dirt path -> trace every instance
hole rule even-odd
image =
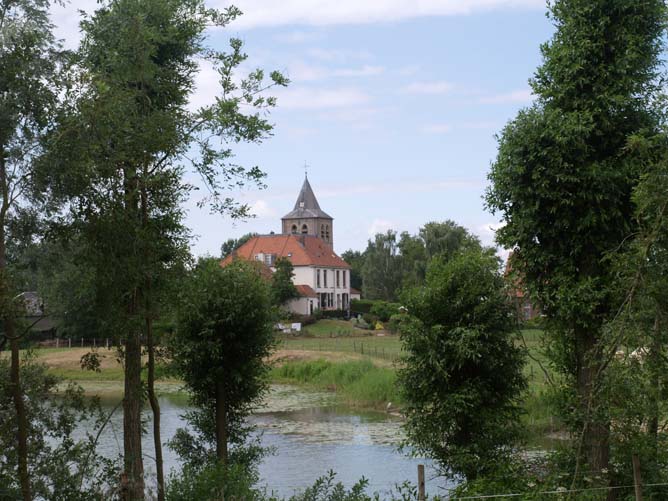
[[[309,361],[322,359],[333,362],[343,362],[370,359],[360,354],[346,352],[279,349],[267,361],[280,365],[287,362],[298,361]],[[69,370],[80,370],[80,361],[82,356],[91,350],[87,348],[72,348],[64,350],[37,350],[36,354],[39,361],[54,369]],[[115,349],[102,348],[97,350],[100,356],[101,364],[101,370],[118,368],[122,367],[117,358],[117,353]],[[382,367],[392,367],[392,361],[371,358],[373,364]]]

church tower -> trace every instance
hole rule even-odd
[[[333,247],[333,218],[321,210],[307,177],[306,176],[293,210],[287,214],[282,219],[282,234],[301,234],[318,236],[320,238],[331,247]]]

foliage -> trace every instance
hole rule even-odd
[[[378,234],[370,242],[362,255],[349,254],[349,258],[361,268],[365,298],[392,301],[397,300],[401,287],[415,287],[423,284],[429,262],[436,257],[446,260],[450,259],[459,252],[473,249],[482,250],[483,248],[478,238],[472,235],[463,227],[450,220],[442,222],[430,222],[425,224],[415,236],[403,231],[397,239],[397,232],[390,230],[384,234]],[[494,255],[494,248],[484,248],[485,253]]]
[[[397,244],[397,235],[395,231],[389,230],[384,234],[377,234],[372,242],[371,239],[364,254],[364,265],[362,269],[363,285],[363,294],[369,299],[375,299],[394,300],[401,285],[403,273],[399,251]]]
[[[514,345],[512,308],[498,271],[498,260],[478,250],[470,250],[448,261],[434,260],[428,269],[425,287],[406,292],[404,299],[411,316],[403,325],[401,335],[405,350],[404,367],[399,370],[399,381],[405,405],[407,437],[418,453],[424,453],[437,460],[445,472],[463,475],[470,480],[489,472],[510,453],[509,449],[518,437],[519,399],[527,383],[521,371],[524,364],[523,351]]]
[[[299,297],[299,294],[293,282],[294,273],[294,269],[290,260],[286,258],[278,258],[274,264],[275,271],[272,276],[270,287],[271,292],[272,302],[275,306],[280,306],[292,299]]]
[[[254,266],[239,260],[223,268],[214,258],[200,263],[183,287],[176,331],[171,340],[171,354],[176,372],[184,381],[190,393],[192,404],[198,409],[189,415],[189,420],[197,435],[190,437],[186,430],[181,431],[180,440],[190,440],[200,453],[182,456],[188,463],[198,456],[200,460],[208,458],[213,463],[212,443],[220,448],[217,426],[224,416],[228,441],[241,446],[249,433],[244,420],[266,391],[268,368],[264,360],[271,353],[274,343],[269,289]],[[224,398],[224,411],[216,406]]]
[[[226,467],[219,463],[213,463],[197,469],[191,465],[186,465],[181,472],[170,475],[166,493],[166,501],[190,501],[194,500],[207,501],[227,500],[234,501],[262,501],[266,499],[264,493],[254,488],[255,479],[243,468],[238,465],[234,465]]]
[[[370,313],[377,317],[380,321],[385,322],[389,321],[391,316],[399,313],[399,309],[400,305],[397,303],[392,303],[384,301],[377,301],[371,306]]]
[[[605,395],[599,392],[609,351],[617,349],[604,341],[604,326],[622,306],[616,289],[615,254],[632,241],[637,230],[631,193],[639,181],[642,162],[628,141],[633,137],[651,135],[657,130],[659,116],[652,107],[661,85],[659,75],[665,32],[665,4],[660,0],[641,2],[625,0],[611,4],[604,0],[561,0],[551,4],[551,16],[557,28],[552,40],[542,47],[543,61],[531,83],[537,103],[522,111],[504,129],[499,140],[499,152],[489,177],[492,185],[486,196],[488,207],[500,214],[505,224],[497,233],[498,242],[513,251],[513,263],[532,299],[541,306],[550,340],[549,352],[554,366],[566,377],[570,396],[569,420],[581,438],[576,444],[594,472],[608,467],[609,417]]]
[[[385,406],[389,401],[397,405],[401,400],[396,388],[396,376],[393,370],[373,365],[369,360],[341,362],[331,362],[323,360],[299,361],[287,362],[280,366],[272,369],[272,378],[277,380],[307,384],[326,389],[334,388],[340,397],[350,403],[357,405],[372,405]]]
[[[26,397],[26,410],[29,426],[28,440],[31,493],[37,498],[57,501],[98,500],[108,499],[110,486],[114,484],[118,474],[118,465],[112,460],[103,458],[97,454],[95,434],[106,420],[96,401],[85,397],[81,388],[70,384],[59,390],[60,380],[47,373],[46,367],[36,362],[29,354],[21,363],[22,384]],[[16,473],[17,463],[16,422],[12,415],[14,410],[9,385],[9,365],[6,358],[0,358],[0,499],[19,499],[21,491]],[[85,437],[77,438],[73,430],[84,427],[87,431]]]
[[[350,265],[350,281],[349,283],[350,287],[361,291],[363,286],[362,276],[362,272],[364,264],[364,253],[350,249],[341,254],[342,259],[348,264]]]
[[[353,299],[351,302],[351,313],[358,314],[370,313],[371,309],[375,303],[375,301],[367,299]]]

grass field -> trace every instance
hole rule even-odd
[[[347,403],[365,406],[379,407],[391,401],[395,404],[399,401],[395,381],[396,367],[402,352],[401,341],[397,335],[379,335],[375,332],[353,329],[347,321],[326,319],[308,326],[300,337],[286,336],[280,340],[277,353],[272,357],[273,366],[271,376],[273,381],[303,384],[325,389],[335,390]],[[90,348],[49,348],[33,350],[34,354],[48,365],[52,373],[64,379],[79,382],[89,393],[117,392],[122,391],[123,371],[116,357],[116,350],[101,348],[97,351],[102,355],[101,372],[84,371],[80,367],[81,356],[88,352]],[[545,357],[540,353],[542,330],[522,330],[523,337],[531,356],[527,360],[525,371],[529,386],[524,403],[525,413],[522,420],[535,435],[558,429],[548,394],[549,385],[539,362],[547,369]],[[181,387],[179,382],[163,376],[157,385],[169,393]]]
[[[401,351],[401,343],[398,336],[386,336],[368,335],[363,337],[323,337],[309,338],[305,337],[291,338],[285,338],[280,341],[279,348],[286,350],[294,350],[328,352],[354,353],[373,358],[382,359],[388,361],[394,361],[399,358]]]

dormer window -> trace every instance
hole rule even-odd
[[[299,204],[299,206],[302,210],[305,206],[305,205],[304,201],[301,201]]]

